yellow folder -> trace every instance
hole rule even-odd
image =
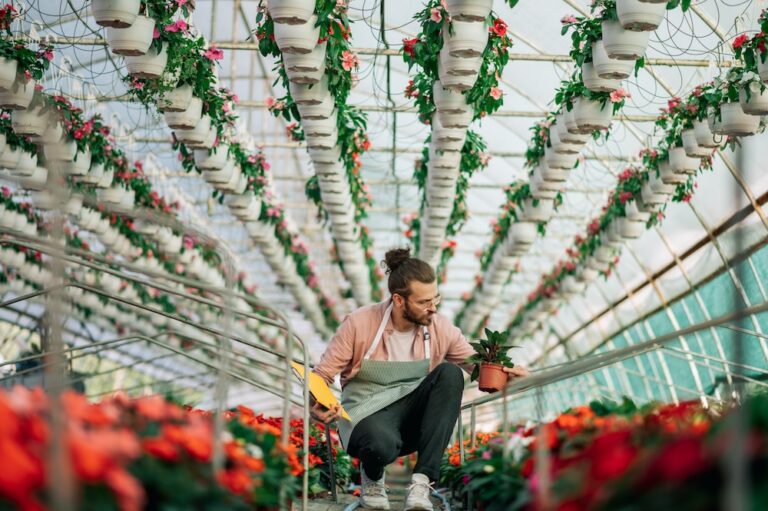
[[[309,381],[309,391],[317,402],[326,408],[329,409],[340,403],[323,378],[314,372],[310,372]],[[292,361],[292,366],[300,380],[304,380],[304,366]],[[348,420],[352,420],[342,406],[341,410],[342,418]]]

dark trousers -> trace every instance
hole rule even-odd
[[[459,415],[464,383],[462,370],[454,364],[442,363],[435,368],[413,392],[361,421],[354,428],[349,440],[348,453],[352,456],[360,459],[367,476],[374,481],[380,479],[386,466],[402,456],[418,451],[418,461],[413,472],[427,475],[431,481],[437,481],[443,453],[450,441],[454,426]]]

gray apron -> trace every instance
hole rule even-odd
[[[342,404],[352,420],[339,419],[338,426],[342,444],[347,448],[352,431],[356,425],[364,419],[414,391],[429,373],[430,363],[430,337],[427,327],[424,327],[425,359],[416,361],[371,361],[370,357],[379,344],[393,308],[391,302],[386,310],[373,342],[363,359],[360,370],[342,389]]]

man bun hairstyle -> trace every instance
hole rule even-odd
[[[436,275],[434,269],[426,262],[417,258],[411,257],[411,249],[408,247],[389,250],[385,255],[382,265],[388,275],[388,288],[391,295],[396,294],[406,297],[410,294],[410,282],[417,281],[424,283],[433,283],[436,279]]]

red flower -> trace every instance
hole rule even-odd
[[[403,52],[413,57],[415,56],[415,45],[418,41],[418,38],[414,38],[410,39],[403,39]]]
[[[489,28],[490,31],[499,37],[504,37],[507,32],[507,24],[502,19],[498,18],[494,20],[493,26]]]
[[[745,34],[741,34],[735,38],[732,44],[732,49],[737,49],[744,45],[748,40],[749,39],[747,35]]]
[[[631,192],[623,192],[619,195],[619,199],[622,204],[624,204],[630,199],[634,196]]]
[[[176,447],[169,441],[163,438],[145,438],[142,443],[144,451],[160,460],[173,462],[179,459],[180,455]]]

